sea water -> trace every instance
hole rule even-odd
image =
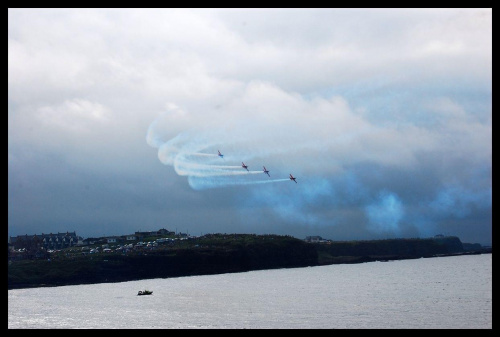
[[[49,328],[156,329],[356,329],[492,329],[492,254],[482,254],[354,264],[347,264],[300,268],[267,270],[214,275],[142,280],[116,283],[8,290],[8,329]],[[151,289],[154,294],[147,296],[137,296],[138,290]]]

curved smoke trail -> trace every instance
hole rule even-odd
[[[162,140],[156,121],[150,125],[147,135],[147,141],[149,145],[158,149],[158,157],[163,164],[172,166],[177,174],[181,176],[187,176],[189,185],[196,190],[243,185],[267,184],[288,181],[288,178],[272,179],[256,179],[255,176],[265,174],[263,170],[254,170],[246,169],[241,165],[235,165],[244,158],[251,158],[247,155],[242,155],[238,160],[235,154],[226,154],[222,157],[218,155],[215,142],[209,142],[201,139],[199,134],[191,138],[188,137],[188,133],[181,133],[174,137],[166,141]]]

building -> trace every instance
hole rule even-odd
[[[83,239],[75,234],[77,232],[65,232],[67,233],[47,234],[43,233],[40,235],[27,235],[27,234],[14,237],[10,236],[9,239],[9,243],[16,249],[20,249],[24,248],[29,249],[37,249],[41,248],[54,250],[57,249],[61,249],[71,247],[77,245]]]
[[[137,231],[133,234],[136,238],[138,240],[142,239],[146,237],[157,236],[171,235],[175,235],[175,232],[166,230],[166,229],[163,228],[156,231]],[[128,240],[129,240],[128,236],[127,239]]]
[[[322,237],[320,236],[307,236],[305,239],[306,242],[322,242],[324,241]]]
[[[109,236],[111,237],[106,237],[106,240],[108,244],[112,244],[121,243],[125,241],[126,239],[125,237],[121,236]]]

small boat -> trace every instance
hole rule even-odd
[[[145,290],[143,291],[139,291],[137,295],[139,296],[144,295],[150,295],[154,292],[153,291]]]

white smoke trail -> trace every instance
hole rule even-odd
[[[224,176],[238,176],[254,174],[262,174],[264,171],[247,171],[242,166],[234,165],[228,165],[212,164],[213,161],[207,160],[207,158],[213,158],[219,156],[207,153],[179,153],[174,156],[173,165],[175,170],[178,175],[185,176],[205,177]]]
[[[269,184],[284,181],[289,181],[286,179],[248,180],[251,175],[264,174],[264,170],[247,170],[241,165],[233,165],[225,158],[218,155],[219,154],[210,148],[215,145],[211,143],[203,142],[199,138],[190,139],[187,134],[183,133],[165,142],[160,141],[161,137],[156,136],[154,128],[150,128],[148,135],[148,143],[152,146],[158,148],[158,157],[163,164],[173,166],[176,173],[181,176],[187,176],[190,186],[194,189],[198,190],[202,189],[242,185]],[[240,159],[248,159],[249,155],[242,155]],[[237,158],[237,154],[233,154],[227,157]],[[228,162],[227,166],[221,163]],[[211,149],[214,153],[208,153]]]
[[[189,184],[193,189],[198,190],[221,187],[225,187],[242,185],[246,185],[267,184],[288,181],[290,180],[285,178],[279,179],[273,179],[253,181],[235,180],[225,179],[221,179],[218,177],[205,177],[189,176],[188,179]]]
[[[215,157],[219,156],[217,154],[201,153],[188,153],[190,154],[185,154],[188,155],[194,156],[207,157]]]

